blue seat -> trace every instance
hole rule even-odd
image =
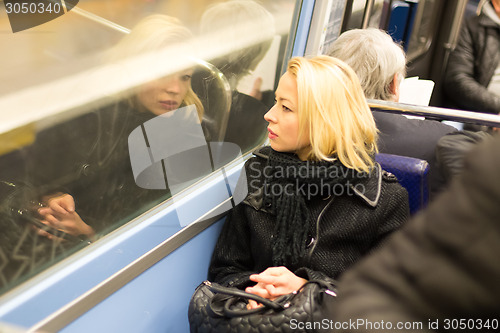
[[[407,191],[409,195],[409,200],[410,212],[412,215],[427,205],[429,193],[428,186],[428,179],[429,165],[427,161],[419,159],[404,156],[381,153],[376,155],[375,159],[381,166],[385,170],[395,175],[400,183]]]

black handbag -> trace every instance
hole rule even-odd
[[[297,292],[282,296],[273,301],[246,292],[234,287],[224,287],[216,283],[205,281],[198,286],[190,301],[188,314],[191,333],[256,332],[264,333],[271,332],[319,332],[331,329],[332,323],[332,314],[336,299],[336,290],[333,285],[324,281],[314,280],[308,282]],[[248,299],[254,300],[263,305],[255,309],[247,309]]]

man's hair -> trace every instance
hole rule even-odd
[[[313,58],[295,57],[290,60],[287,71],[296,78],[298,94],[299,135],[309,134],[312,149],[308,159],[313,160],[331,160],[337,157],[345,166],[361,171],[369,171],[374,164],[373,157],[377,150],[377,129],[370,109],[368,105],[356,74],[349,66],[340,60],[327,56],[318,56]]]
[[[396,74],[400,83],[406,74],[406,59],[405,54],[400,45],[395,43],[387,33],[381,30],[374,28],[367,29],[355,29],[347,31],[341,34],[331,47],[327,53],[328,55],[342,60],[348,64],[357,74],[366,97],[370,99],[389,100],[393,99],[393,91],[390,86]]]

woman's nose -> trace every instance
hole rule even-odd
[[[275,104],[264,116],[264,119],[269,122],[276,122],[276,118],[274,112],[274,110],[276,106]]]
[[[164,84],[164,89],[167,93],[172,94],[179,94],[180,92],[180,83],[178,78],[169,78]]]

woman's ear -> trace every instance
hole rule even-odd
[[[391,82],[389,87],[390,91],[393,96],[392,100],[396,102],[400,101],[399,100],[400,94],[400,87],[401,81],[400,76],[396,73],[393,78],[392,82]]]

